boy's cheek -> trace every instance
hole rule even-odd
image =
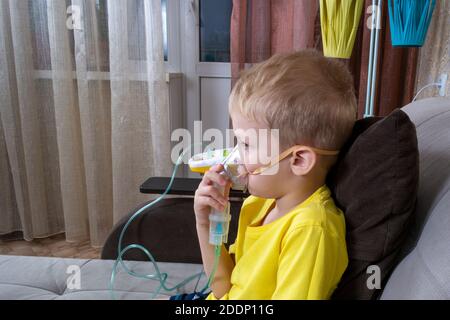
[[[264,198],[272,198],[275,196],[274,191],[274,186],[275,188],[274,181],[274,177],[272,176],[256,175],[251,175],[248,179],[248,190],[252,195]]]

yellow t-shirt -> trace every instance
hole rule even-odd
[[[237,236],[234,244],[229,247],[229,253],[234,255],[235,267],[232,272],[231,279],[231,290],[219,300],[255,300],[284,299],[288,300],[301,299],[329,299],[341,278],[348,264],[348,259],[345,238],[345,222],[343,212],[336,207],[327,186],[323,185],[313,193],[310,197],[283,216],[265,225],[261,225],[264,218],[275,203],[275,199],[265,199],[253,196],[248,197],[244,202],[240,213]],[[206,299],[211,300],[217,299],[212,292]]]

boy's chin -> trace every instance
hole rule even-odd
[[[275,198],[275,195],[269,191],[265,191],[256,189],[251,187],[252,186],[248,186],[248,193],[256,197],[270,199]]]

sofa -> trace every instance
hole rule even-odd
[[[419,189],[413,224],[409,227],[407,239],[402,247],[398,262],[385,285],[379,298],[383,300],[398,299],[450,299],[450,114],[450,99],[442,98],[429,98],[412,103],[402,108],[416,126],[420,161]],[[135,213],[136,208],[115,225],[104,245],[101,259],[88,260],[34,257],[0,256],[0,299],[151,299],[160,282],[130,276],[120,267],[115,279],[113,294],[110,288],[111,273],[117,253],[117,245],[119,234],[129,217]],[[131,244],[142,244],[150,250],[158,262],[159,269],[168,274],[167,286],[171,286],[202,270],[200,251],[196,235],[194,216],[192,210],[192,198],[179,197],[165,199],[136,219],[130,226],[125,235],[122,247]],[[155,273],[155,269],[144,254],[137,250],[132,250],[123,256],[124,262],[133,271],[149,274]],[[154,299],[167,299],[175,293],[189,293],[204,286],[207,280],[204,276],[197,281],[193,281],[181,287],[174,293],[160,292]],[[236,235],[237,217],[242,199],[234,198],[232,205],[232,223],[230,227],[229,243],[232,243]],[[79,286],[68,280],[74,270],[79,270]]]

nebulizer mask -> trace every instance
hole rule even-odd
[[[243,167],[237,145],[235,148],[213,150],[200,154],[196,155],[189,160],[189,166],[191,171],[203,174],[207,172],[211,167],[218,164],[223,164],[224,170],[221,174],[225,175],[231,180],[231,188],[235,190],[246,191],[248,182],[246,173],[242,169]],[[231,219],[230,208],[230,204],[229,201],[223,211],[219,211],[213,208],[211,214],[209,215],[210,225],[209,243],[216,246],[228,242],[229,223]],[[229,189],[226,189],[226,187],[215,184],[214,185],[224,196],[228,197]]]
[[[232,183],[231,188],[234,190],[246,191],[247,183],[241,167],[243,166],[238,148],[237,146],[232,148],[212,150],[193,156],[188,163],[191,171],[202,174],[206,173],[209,169],[215,165],[220,164],[224,165],[224,170],[223,174],[227,175],[230,179]]]

